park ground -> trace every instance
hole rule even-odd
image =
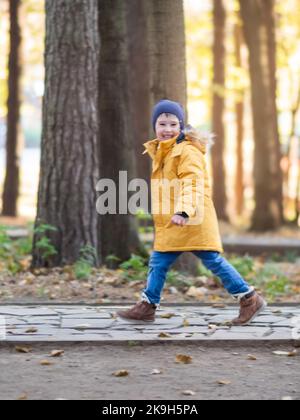
[[[273,350],[291,351],[291,347],[284,345],[266,345],[253,347],[229,344],[217,345],[203,345],[188,344],[184,346],[170,343],[149,344],[95,345],[85,343],[63,345],[64,354],[57,358],[50,358],[51,351],[57,349],[55,344],[33,345],[30,353],[18,353],[13,345],[4,345],[0,346],[0,367],[1,373],[0,400],[53,400],[57,399],[80,400],[189,400],[296,400],[300,400],[300,371],[299,356],[291,357],[274,355]],[[176,356],[183,353],[192,358],[190,364],[176,363]],[[127,376],[115,376],[116,372],[127,370]]]

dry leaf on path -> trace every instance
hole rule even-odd
[[[64,355],[64,350],[53,350],[52,352],[51,350],[50,357],[62,357],[60,356]]]
[[[197,394],[193,391],[191,390],[184,390],[183,392],[182,390],[182,395],[189,396],[193,396]]]
[[[158,369],[153,369],[151,373],[151,375],[155,375],[162,374],[162,371]]]
[[[29,334],[30,333],[34,333],[38,332],[38,329],[34,327],[30,327],[32,328],[29,328],[24,332]]]
[[[129,375],[129,372],[126,370],[121,370],[114,372],[112,375],[116,377],[125,377]]]
[[[18,400],[27,400],[28,399],[28,395],[25,393],[21,394],[17,399]]]
[[[290,352],[282,351],[273,351],[272,353],[275,355],[282,356],[293,357],[297,355],[297,350],[294,350]]]
[[[162,332],[158,334],[158,337],[161,338],[168,338],[173,337],[169,334],[164,332]]]
[[[190,323],[188,319],[184,319],[183,324],[184,327],[186,327],[190,326]]]
[[[176,363],[179,363],[188,364],[192,363],[192,357],[188,355],[181,354],[177,354],[175,360]]]
[[[247,360],[251,360],[256,361],[257,359],[257,357],[253,355],[249,354],[247,356]]]
[[[216,382],[220,385],[230,385],[231,383],[231,381],[227,380],[219,380]]]
[[[173,313],[163,313],[165,314],[161,314],[160,317],[160,318],[169,319],[177,315]]]
[[[24,353],[26,354],[31,352],[32,350],[32,348],[28,347],[17,346],[16,345],[15,350],[20,353]]]
[[[49,361],[45,359],[43,360],[41,360],[40,363],[41,366],[50,366],[54,364],[54,363]]]

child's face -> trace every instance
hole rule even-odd
[[[176,136],[180,134],[180,124],[179,120],[175,115],[171,114],[161,114],[158,118],[156,122],[155,128],[157,139],[161,141],[167,140]]]

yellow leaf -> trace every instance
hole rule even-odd
[[[120,370],[115,372],[114,371],[113,376],[118,377],[125,377],[129,375],[129,372],[126,370]]]
[[[175,359],[176,363],[179,363],[188,364],[192,363],[192,357],[188,355],[181,354],[177,354]]]
[[[40,365],[45,366],[49,366],[53,365],[53,363],[45,359],[40,361]]]
[[[22,353],[30,353],[32,350],[32,348],[28,347],[26,347],[16,346],[15,349],[17,352]]]
[[[175,316],[177,316],[173,313],[163,313],[165,314],[161,314],[160,317],[165,319],[169,319]]]
[[[184,319],[183,324],[184,327],[186,327],[190,326],[190,324],[188,320],[186,319]]]
[[[231,383],[231,381],[227,380],[219,380],[216,382],[220,385],[230,385]]]
[[[27,333],[34,333],[38,332],[38,329],[33,327],[29,328],[24,332]]]
[[[21,400],[27,400],[28,399],[28,395],[25,393],[22,394],[16,399]]]
[[[168,338],[173,337],[169,334],[164,332],[160,332],[162,333],[159,333],[158,337],[161,338]]]
[[[51,350],[50,357],[62,357],[60,356],[64,355],[64,350],[53,350],[52,352]]]

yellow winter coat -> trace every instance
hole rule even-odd
[[[145,149],[144,154],[148,153],[153,160],[153,164],[151,180],[152,211],[155,228],[155,235],[154,250],[162,252],[173,251],[183,251],[206,250],[224,252],[221,241],[216,213],[212,199],[208,173],[205,158],[206,146],[186,135],[185,140],[177,145],[177,136],[169,140],[163,141],[157,139],[144,143]],[[171,223],[172,216],[178,212],[186,212],[190,218],[188,224],[182,227]],[[167,193],[164,188],[164,182],[168,186]],[[169,188],[174,183],[176,184],[176,188]],[[169,208],[164,204],[169,201]]]

